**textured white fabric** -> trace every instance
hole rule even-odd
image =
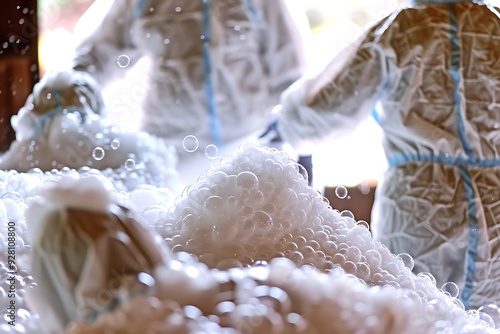
[[[30,223],[30,236],[33,254],[31,271],[39,286],[29,293],[30,306],[43,319],[51,320],[43,323],[53,333],[60,333],[69,322],[76,319],[91,322],[101,313],[111,310],[124,299],[143,292],[148,287],[140,281],[140,275],[146,273],[153,276],[157,266],[162,264],[170,257],[170,253],[163,248],[161,243],[151,231],[138,222],[128,210],[113,203],[109,199],[110,195],[99,180],[89,177],[69,180],[62,178],[62,184],[73,185],[72,189],[48,185],[49,189],[44,189],[27,211],[27,216]],[[99,208],[92,206],[90,211],[83,209],[82,202],[88,202],[89,197],[95,196],[105,200]],[[80,201],[60,200],[68,195]]]
[[[270,120],[272,108],[277,104],[280,93],[303,74],[305,61],[302,39],[304,32],[298,28],[284,0],[227,1],[209,0],[210,10],[204,11],[204,1],[154,0],[145,1],[129,0],[115,0],[101,23],[78,45],[73,68],[90,72],[103,86],[121,77],[143,56],[151,59],[151,67],[144,84],[146,91],[143,101],[142,129],[164,138],[179,149],[179,153],[186,153],[181,146],[186,135],[197,136],[201,150],[210,144],[216,144],[221,148],[225,144],[239,140],[265,127]],[[123,68],[116,63],[120,56],[127,56],[131,63]],[[211,102],[209,96],[213,96],[213,110],[209,109]],[[208,81],[213,94],[207,92]],[[221,136],[221,142],[217,143],[217,135]],[[218,122],[219,129],[213,129]],[[209,48],[204,48],[205,42]]]
[[[477,308],[490,302],[498,304],[500,300],[500,262],[495,260],[500,256],[500,235],[498,231],[500,190],[500,119],[498,81],[500,77],[500,16],[497,8],[473,1],[459,1],[443,4],[426,1],[399,9],[377,23],[340,54],[316,77],[297,84],[284,95],[282,116],[278,126],[285,140],[301,153],[309,145],[348,133],[373,113],[383,130],[383,145],[390,167],[378,187],[372,217],[374,236],[388,246],[393,253],[409,253],[414,257],[416,272],[427,271],[435,275],[439,286],[449,280],[459,284],[465,305]],[[378,101],[381,110],[373,110]]]

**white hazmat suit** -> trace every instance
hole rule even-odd
[[[460,296],[466,307],[477,308],[490,303],[500,304],[500,186],[500,12],[492,5],[470,1],[414,1],[395,11],[372,26],[355,42],[338,55],[317,77],[299,82],[286,92],[278,128],[284,138],[300,153],[307,153],[311,144],[352,131],[362,120],[372,115],[383,129],[383,145],[390,167],[378,185],[372,215],[373,236],[388,246],[393,253],[409,253],[415,259],[415,272],[432,272],[439,286],[453,280],[460,288]]]
[[[143,115],[140,129],[164,138],[179,149],[181,164],[187,152],[183,148],[183,139],[188,135],[194,135],[198,140],[200,151],[204,150],[207,145],[214,144],[220,149],[229,144],[242,139],[264,128],[272,117],[272,108],[278,103],[280,93],[304,73],[306,62],[302,42],[305,31],[299,28],[289,8],[283,0],[196,0],[192,1],[176,0],[114,0],[102,21],[93,32],[84,38],[77,48],[73,69],[90,72],[103,86],[121,77],[142,57],[149,58],[151,67],[144,84],[146,88],[142,103]]]

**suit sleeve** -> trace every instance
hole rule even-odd
[[[94,26],[90,28],[90,32],[85,35],[77,45],[73,61],[73,69],[90,73],[100,84],[104,86],[113,81],[122,78],[128,70],[141,58],[142,54],[140,50],[133,44],[131,30],[133,26],[133,21],[139,17],[136,11],[139,7],[141,0],[110,0],[102,2],[97,1],[93,5],[84,15],[89,17],[88,19]],[[102,5],[104,2],[108,5],[100,8],[101,11],[107,9],[106,13],[99,19],[92,16],[97,16],[99,10],[92,7]]]
[[[365,119],[369,116],[375,106],[384,85],[387,74],[384,51],[377,35],[377,25],[363,34],[353,43],[337,55],[320,74],[312,78],[298,81],[283,94],[281,102],[282,108],[278,124],[278,128],[283,138],[300,154],[308,154],[312,152],[314,146],[328,138],[344,136],[351,132]]]

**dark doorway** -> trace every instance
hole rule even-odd
[[[0,13],[0,151],[7,150],[15,135],[10,123],[11,116],[17,113],[24,104],[34,85],[39,80],[38,57],[38,31],[37,8],[36,0],[19,0],[15,1],[3,1]]]

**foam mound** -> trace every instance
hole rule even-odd
[[[213,167],[194,184],[184,190],[171,206],[165,189],[146,184],[131,191],[109,190],[115,186],[110,180],[100,191],[113,193],[113,199],[130,208],[139,222],[164,239],[163,247],[171,255],[164,265],[156,271],[154,287],[149,293],[130,297],[112,311],[104,314],[90,325],[77,320],[66,330],[70,333],[302,333],[498,333],[498,309],[492,305],[481,310],[466,310],[458,298],[458,289],[452,281],[438,288],[431,274],[412,275],[413,260],[406,254],[391,254],[386,247],[374,240],[364,222],[357,222],[351,213],[334,210],[323,197],[307,185],[299,166],[285,154],[274,149],[244,146],[240,150],[213,163]],[[42,319],[30,311],[24,297],[27,291],[37,285],[27,267],[31,251],[27,231],[25,212],[34,196],[47,196],[47,192],[36,192],[45,182],[52,182],[49,187],[58,187],[57,180],[31,183],[16,175],[4,173],[3,177],[6,183],[0,186],[0,223],[4,232],[12,225],[16,233],[17,274],[16,327],[2,323],[0,331],[7,333],[40,333]],[[7,257],[0,260],[0,308],[7,309],[10,271]],[[6,235],[0,235],[0,254],[7,255],[9,244]],[[50,195],[56,202],[58,197]]]

